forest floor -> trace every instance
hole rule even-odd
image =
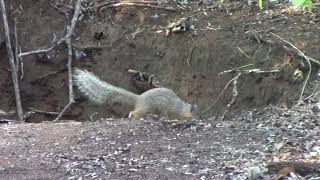
[[[145,82],[135,82],[126,72],[132,69],[153,74],[161,85],[172,89],[186,101],[198,104],[201,110],[209,109],[202,118],[185,121],[168,120],[151,115],[139,120],[133,120],[126,118],[129,112],[117,109],[110,110],[105,107],[97,107],[79,99],[80,96],[76,89],[76,101],[59,122],[51,122],[61,110],[68,100],[68,84],[66,66],[66,48],[61,46],[47,54],[24,56],[20,71],[22,103],[27,123],[15,122],[15,104],[11,73],[4,41],[3,29],[0,29],[0,135],[0,179],[268,179],[305,178],[320,177],[320,128],[318,74],[320,52],[319,50],[320,20],[318,2],[311,13],[300,8],[294,8],[289,4],[276,1],[264,4],[264,11],[260,10],[255,2],[235,1],[227,1],[157,2],[158,8],[141,6],[142,1],[137,1],[140,5],[112,7],[97,8],[105,0],[92,0],[83,4],[81,19],[77,24],[73,39],[74,60],[73,66],[89,69],[106,81],[139,94],[152,87],[145,87]],[[50,47],[50,43],[56,40],[65,33],[75,8],[66,0],[39,1],[26,0],[22,1],[6,1],[10,28],[14,29],[15,19],[20,47],[23,52]],[[177,21],[177,30],[184,31],[167,33],[169,24]],[[306,81],[307,81],[300,105],[296,105]],[[304,57],[297,49],[311,57],[311,69],[308,64],[309,59]],[[237,72],[239,76],[235,83],[230,82]],[[192,17],[190,21],[185,17]]]
[[[307,109],[301,107],[294,110],[286,110],[275,107],[268,107],[261,110],[248,111],[238,114],[237,118],[223,121],[205,120],[194,120],[182,122],[169,121],[161,118],[151,117],[139,120],[121,119],[104,119],[94,122],[77,122],[69,121],[56,123],[20,124],[5,124],[0,126],[1,139],[0,160],[0,179],[7,179],[112,179],[245,179],[249,177],[253,179],[265,179],[285,177],[291,172],[285,168],[295,168],[294,175],[308,178],[320,176],[319,165],[320,137],[319,118],[312,117]],[[289,162],[284,165],[279,162]]]

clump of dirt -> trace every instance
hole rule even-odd
[[[300,11],[290,11],[286,5],[270,4],[269,9],[259,13],[259,9],[253,5],[248,5],[244,2],[204,3],[191,2],[185,5],[186,10],[179,9],[174,2],[166,4],[178,9],[174,11],[133,6],[114,8],[92,8],[84,5],[86,10],[82,19],[78,22],[74,36],[74,47],[75,55],[74,66],[88,69],[110,83],[137,93],[142,93],[132,83],[128,69],[136,70],[153,74],[160,80],[160,84],[173,90],[181,97],[191,103],[195,103],[203,110],[212,105],[229,81],[236,76],[236,72],[217,75],[223,71],[249,65],[246,69],[259,69],[263,71],[278,70],[280,72],[266,73],[251,73],[241,75],[237,82],[237,90],[238,94],[231,110],[236,110],[244,108],[261,107],[270,104],[280,104],[284,106],[291,106],[294,101],[298,99],[303,79],[308,71],[308,67],[305,62],[275,45],[264,43],[258,38],[248,37],[249,32],[256,32],[277,42],[284,43],[269,33],[272,32],[295,43],[300,48],[306,49],[306,53],[316,57],[320,55],[317,49],[319,31],[316,22],[319,17]],[[21,80],[21,89],[23,106],[27,112],[33,109],[40,110],[29,117],[28,121],[35,122],[54,119],[53,115],[38,113],[42,111],[59,112],[67,102],[68,88],[67,74],[65,70],[67,54],[64,46],[48,54],[27,56],[23,58],[23,76]],[[69,2],[25,1],[8,2],[11,30],[13,29],[13,19],[16,19],[19,43],[23,52],[50,47],[50,42],[56,40],[64,34],[73,11],[65,5]],[[94,113],[97,118],[112,116],[119,117],[125,117],[128,113],[117,109],[111,112],[104,107],[97,107],[91,104],[83,102],[73,105],[65,118],[80,120],[86,120]],[[13,88],[10,81],[10,72],[5,48],[1,45],[1,64],[0,75],[1,91],[5,93],[0,102],[0,109],[7,111],[14,110]],[[184,17],[191,17],[192,28],[182,33],[176,33],[166,36],[165,28],[169,26],[170,22],[175,22]],[[232,98],[232,83],[210,110],[209,114],[221,115]],[[294,76],[295,72],[302,72],[298,78]]]

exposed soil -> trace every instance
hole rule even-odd
[[[248,37],[248,31],[255,31],[277,42],[283,42],[270,34],[271,31],[292,42],[314,57],[319,57],[318,44],[319,28],[317,15],[300,11],[290,10],[289,5],[269,4],[269,9],[261,12],[255,5],[249,6],[244,2],[227,2],[220,4],[205,2],[199,5],[197,1],[184,6],[195,10],[189,11],[178,10],[172,12],[159,9],[131,7],[115,10],[111,8],[100,12],[100,17],[93,12],[87,12],[82,20],[78,22],[74,39],[76,58],[73,65],[90,70],[106,81],[137,93],[142,93],[133,84],[127,70],[132,69],[153,74],[157,77],[161,85],[174,90],[177,94],[188,102],[197,104],[201,109],[205,109],[212,104],[227,83],[235,74],[229,73],[217,76],[222,71],[252,64],[248,69],[260,68],[265,71],[279,69],[280,73],[251,74],[241,76],[238,83],[238,97],[231,109],[254,107],[262,107],[268,104],[282,104],[290,107],[298,97],[302,84],[301,79],[295,80],[294,71],[301,69],[305,76],[309,68],[306,64],[277,46],[258,42]],[[28,56],[23,58],[23,77],[21,84],[23,107],[28,108],[33,108],[44,111],[52,111],[59,112],[67,102],[67,74],[64,69],[67,61],[64,47],[43,56]],[[11,20],[17,17],[17,29],[19,37],[19,43],[23,52],[50,47],[50,42],[59,38],[64,34],[68,20],[61,11],[65,11],[71,17],[73,11],[58,3],[59,12],[49,1],[10,1],[9,16]],[[14,110],[13,94],[8,63],[5,46],[1,47],[0,88],[5,94],[0,101],[0,109],[7,111]],[[113,115],[124,117],[129,113],[116,110],[112,114],[103,107],[97,107],[91,104],[83,103],[72,106],[70,114],[77,115],[70,118],[78,120],[86,120],[93,112],[98,112],[100,117],[107,117]],[[176,33],[166,38],[163,28],[183,17],[191,16],[195,29],[184,33]],[[216,114],[221,114],[231,98],[231,85],[215,107],[210,112]],[[27,121],[36,122],[54,119],[40,114],[35,114]],[[99,40],[93,37],[98,33],[103,33]],[[166,5],[177,7],[176,3],[172,2]],[[56,71],[60,71],[52,75],[42,76]]]
[[[278,176],[275,171],[267,172],[266,163],[279,159],[286,161],[320,162],[319,156],[312,156],[311,152],[319,153],[320,141],[319,121],[311,117],[303,108],[298,110],[285,110],[274,107],[269,107],[263,110],[246,111],[245,113],[239,113],[238,117],[229,121],[213,121],[212,119],[183,122],[176,122],[150,117],[145,120],[134,121],[126,119],[104,119],[94,122],[72,122],[28,124],[17,124],[1,125],[0,131],[2,135],[0,155],[0,179],[7,179],[91,179],[95,178],[114,179],[220,179],[224,178],[235,179],[246,179],[250,174],[249,169],[253,167],[261,167],[261,178],[266,179]],[[305,177],[315,177],[320,176],[320,172],[316,170],[312,173],[307,174],[299,168],[295,171]]]
[[[83,178],[164,179],[219,179],[223,176],[239,179],[243,179],[249,176],[247,168],[257,166],[266,169],[265,163],[276,159],[286,153],[291,152],[283,159],[290,160],[312,152],[318,153],[315,159],[318,163],[320,154],[316,147],[320,147],[316,137],[319,137],[319,125],[317,104],[317,65],[312,64],[312,74],[304,94],[305,104],[293,110],[285,109],[296,103],[299,97],[303,83],[310,69],[305,61],[293,53],[289,53],[276,44],[264,43],[261,37],[289,46],[271,32],[289,41],[309,56],[315,58],[320,57],[319,45],[320,25],[319,10],[316,6],[312,12],[292,8],[289,4],[276,2],[268,4],[262,12],[256,5],[248,5],[247,2],[227,1],[220,3],[208,1],[193,1],[186,4],[170,1],[160,5],[178,9],[174,11],[160,9],[135,7],[105,8],[100,11],[83,4],[83,18],[78,22],[73,36],[74,52],[73,66],[90,70],[107,82],[137,93],[145,91],[136,85],[128,71],[132,69],[155,75],[160,85],[174,90],[182,99],[198,105],[202,111],[219,99],[216,104],[203,116],[203,120],[194,120],[186,122],[176,122],[149,116],[145,120],[135,121],[119,118],[128,116],[128,111],[97,106],[81,99],[81,95],[76,92],[76,101],[62,118],[74,120],[61,123],[18,124],[5,124],[0,126],[0,130],[3,138],[0,142],[0,179],[50,179]],[[20,71],[22,103],[28,122],[50,121],[57,116],[43,112],[60,112],[68,100],[68,84],[66,67],[67,57],[66,47],[62,46],[47,54],[23,57],[23,73]],[[53,41],[58,39],[64,35],[73,13],[73,5],[68,7],[69,1],[55,1],[17,0],[6,2],[10,27],[13,33],[16,18],[19,44],[22,52],[51,47]],[[15,119],[15,104],[11,73],[4,41],[3,29],[0,28],[0,119]],[[279,72],[255,73],[242,74],[237,81],[237,96],[224,121],[217,121],[232,98],[232,83],[220,98],[219,95],[225,86],[238,72],[217,75],[226,70],[233,69],[250,64],[245,70],[258,69],[265,71],[279,70]],[[187,31],[166,36],[165,29],[170,23],[192,15],[192,24],[194,28]],[[261,177],[269,178],[278,172],[262,173]],[[306,177],[312,174],[297,173]],[[263,109],[271,104],[275,106]],[[3,23],[1,18],[0,27]]]

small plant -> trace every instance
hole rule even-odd
[[[297,6],[302,7],[308,10],[309,11],[311,11],[313,5],[312,0],[292,0],[292,4],[295,6]]]
[[[311,11],[313,5],[312,0],[291,0],[290,2],[295,6],[303,7],[304,8],[308,10],[309,11]],[[264,9],[263,8],[263,0],[259,0],[258,3],[260,10]]]
[[[263,0],[259,0],[258,3],[260,10],[264,9],[263,8]]]

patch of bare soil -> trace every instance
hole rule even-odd
[[[320,135],[318,119],[311,118],[302,108],[298,110],[285,110],[274,107],[269,107],[259,111],[248,111],[229,121],[196,120],[185,122],[177,122],[151,117],[145,120],[107,119],[95,122],[73,122],[26,124],[6,124],[0,126],[1,139],[0,160],[0,179],[90,179],[94,178],[113,179],[223,179],[245,179],[252,175],[251,168],[256,167],[260,168],[259,178],[266,179],[277,176],[279,168],[268,172],[267,162],[282,160],[288,161],[319,162],[319,157],[313,153],[319,153],[320,144],[319,139]],[[320,176],[319,169],[305,171],[301,169],[295,169],[296,173],[304,177],[315,177]]]
[[[76,27],[73,40],[74,60],[72,65],[90,70],[109,83],[122,87],[136,93],[141,93],[147,89],[141,90],[132,80],[132,76],[128,73],[129,69],[145,72],[156,77],[161,85],[174,90],[180,97],[189,102],[197,104],[202,111],[212,106],[206,115],[215,114],[221,115],[227,105],[232,99],[232,84],[219,96],[228,82],[237,75],[237,71],[220,75],[220,72],[245,66],[242,70],[261,70],[258,72],[242,73],[237,82],[238,94],[230,110],[236,110],[248,107],[262,107],[269,104],[279,104],[290,107],[299,97],[303,81],[306,77],[310,68],[306,62],[295,52],[286,51],[281,45],[289,46],[271,33],[278,35],[291,42],[297,47],[303,49],[306,54],[312,57],[319,57],[318,44],[319,31],[317,7],[313,14],[300,10],[293,10],[289,5],[278,2],[270,3],[267,9],[261,12],[255,4],[249,5],[245,2],[224,1],[224,3],[201,1],[180,5],[175,2],[160,3],[160,7],[169,7],[177,9],[173,11],[162,8],[148,8],[133,6],[123,6],[116,8],[104,7],[98,8],[101,1],[93,1],[97,3],[84,3],[81,18]],[[55,115],[40,112],[44,111],[60,112],[67,102],[68,83],[66,70],[67,56],[66,47],[62,46],[49,53],[23,57],[23,72],[20,71],[22,104],[26,112],[35,112],[30,109],[39,110],[26,120],[30,122],[38,122],[55,119]],[[10,27],[13,32],[15,18],[19,43],[22,52],[47,48],[54,42],[65,34],[69,22],[73,14],[73,5],[68,5],[69,1],[38,1],[26,0],[7,2]],[[14,99],[10,77],[10,71],[5,47],[2,43],[0,50],[0,78],[1,90],[4,94],[0,100],[0,109],[6,111],[14,110]],[[98,112],[98,117],[124,117],[128,115],[128,111],[116,109],[106,111],[106,107],[97,107],[83,101],[72,106],[65,119],[87,120],[93,113]],[[190,27],[186,32],[176,33],[166,36],[166,29],[171,23],[189,17],[190,21],[182,21],[182,25]],[[1,40],[3,41],[3,30],[1,30]],[[307,87],[306,95],[310,94]],[[219,97],[219,101],[214,102]]]

